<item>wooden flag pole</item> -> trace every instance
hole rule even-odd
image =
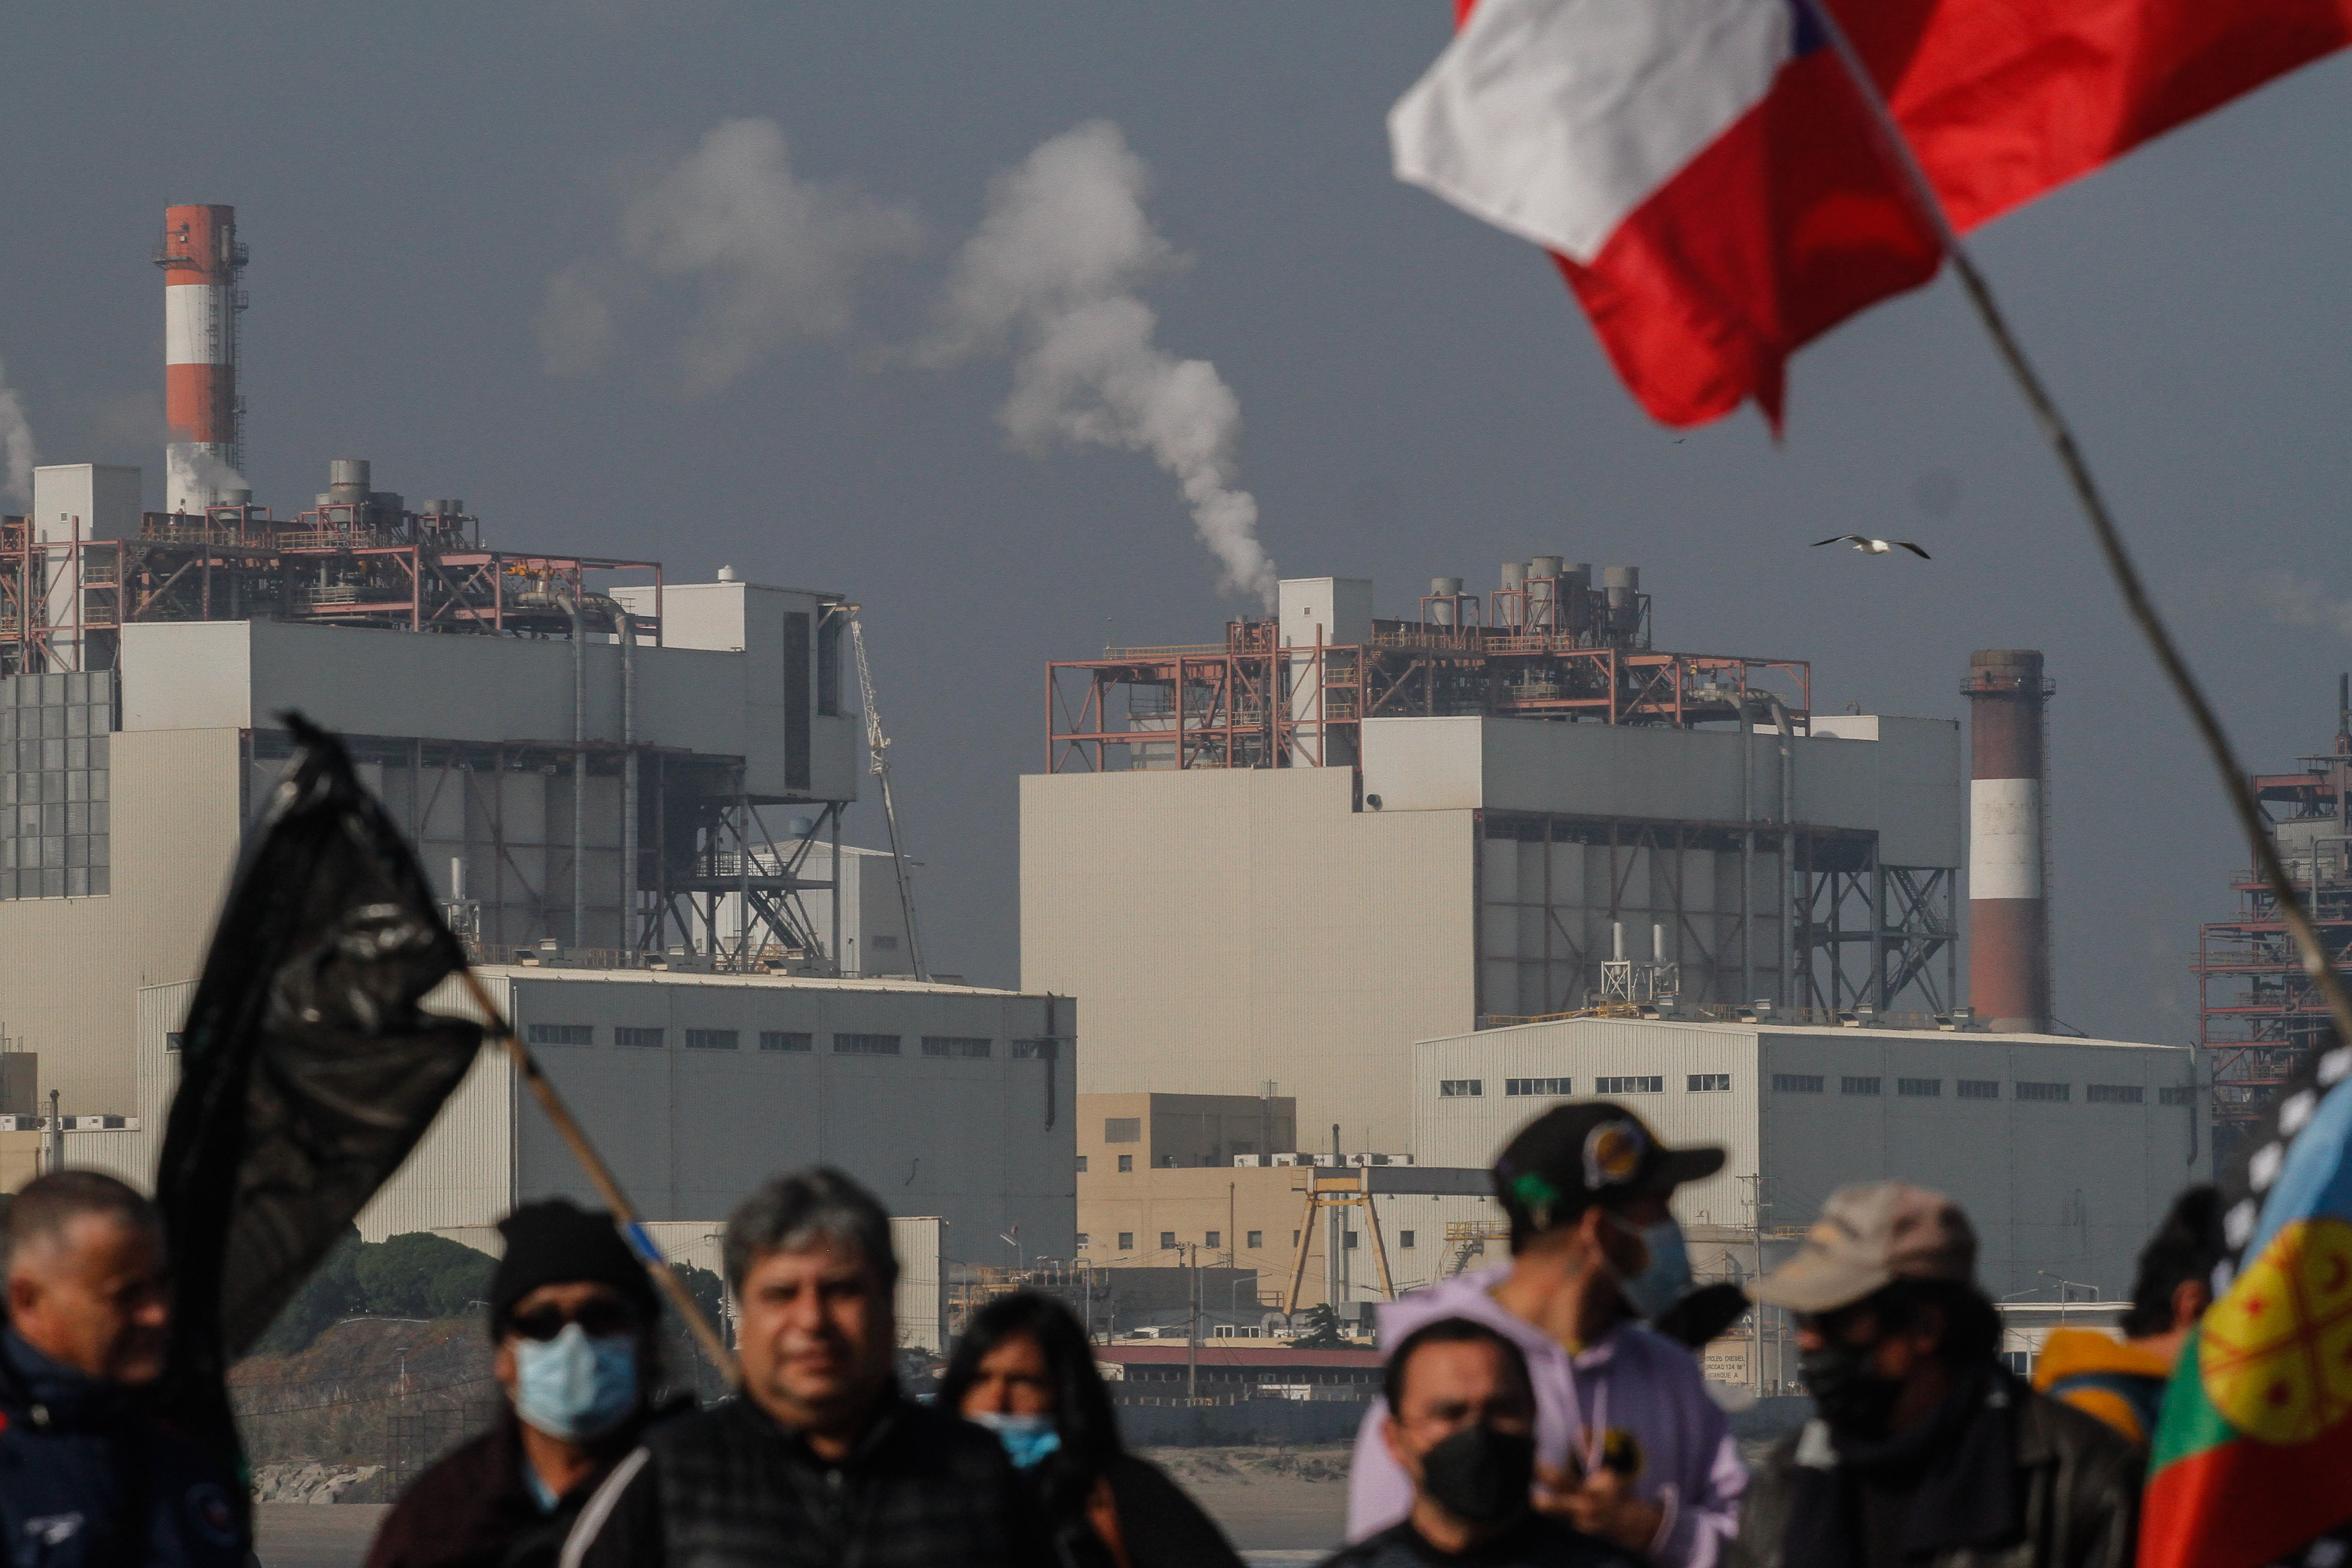
[[[687,1324],[702,1351],[712,1360],[730,1387],[740,1387],[740,1367],[714,1324],[703,1314],[675,1269],[668,1264],[643,1229],[639,1218],[612,1173],[536,1061],[505,1019],[471,966],[462,970],[467,993],[485,1016],[485,1028],[495,1038],[611,1212],[625,1241]]]
[[[2227,798],[2308,974],[2326,1002],[2339,1041],[2352,1043],[2352,999],[2277,852],[2269,826],[2220,720],[2161,618],[2069,424],[2010,328],[1989,283],[1958,236],[1879,88],[1824,0],[1803,0],[1807,10],[1822,27],[1909,184],[1914,200],[1934,228],[1974,308],[2064,473],[2127,610],[2189,717],[2221,779]]]

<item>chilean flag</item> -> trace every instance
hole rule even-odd
[[[2352,39],[2352,0],[1457,0],[1457,36],[1389,117],[1398,176],[1551,252],[1628,388],[1661,423],[1691,426],[1725,415],[1751,396],[1778,429],[1788,356],[1858,309],[1931,279],[1943,259],[1942,229],[1836,48],[1819,5],[1825,5],[1884,100],[1952,230],[1961,234]]]

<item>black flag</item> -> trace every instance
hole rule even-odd
[[[184,1025],[180,1077],[157,1178],[174,1273],[176,1308],[166,1401],[191,1433],[238,1458],[225,1384],[226,1365],[251,1345],[418,1141],[477,1057],[481,1029],[422,1012],[420,999],[466,962],[405,839],[357,778],[341,743],[293,713],[282,716],[299,749],[245,848]]]

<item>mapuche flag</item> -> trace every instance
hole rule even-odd
[[[2286,1084],[2268,1130],[2246,1162],[2225,1220],[2229,1242],[2240,1249],[2229,1281],[2186,1344],[2169,1384],[2153,1447],[2141,1523],[2139,1568],[2259,1568],[2352,1523],[2352,1049],[2337,1047]],[[2298,1560],[2341,1563],[2340,1551]]]
[[[233,1460],[236,1447],[223,1380],[226,1363],[247,1349],[415,1146],[478,1055],[480,1028],[421,1011],[420,999],[466,962],[405,839],[357,777],[342,745],[294,714],[284,716],[299,749],[244,849],[184,1026],[181,1070],[157,1178],[173,1263],[176,1302],[166,1399],[177,1419]]]
[[[1814,7],[1825,3],[1884,100],[1952,227],[1961,234],[2352,39],[2352,0],[1455,0],[1457,37],[1389,117],[1397,174],[1551,252],[1622,378],[1653,417],[1675,426],[1706,423],[1753,398],[1778,428],[1788,357],[1872,302],[1929,281],[1942,262],[1943,240]]]

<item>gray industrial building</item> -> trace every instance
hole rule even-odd
[[[823,1162],[868,1185],[897,1214],[945,1219],[945,1257],[989,1265],[1008,1260],[997,1237],[1016,1226],[1031,1256],[1069,1257],[1075,1213],[1072,1051],[1075,1009],[1071,1000],[916,982],[487,965],[477,970],[647,1220],[720,1225],[757,1184],[777,1171]],[[359,1219],[365,1238],[490,1225],[520,1200],[560,1195],[593,1207],[597,1196],[501,1051],[487,1049],[421,1145]],[[142,1129],[158,1129],[176,1080],[175,1033],[194,986],[185,981],[139,992]],[[114,1134],[113,1158],[149,1180],[161,1136]],[[471,1013],[453,982],[430,1005],[458,1014]]]
[[[1993,1296],[2055,1300],[2127,1296],[2137,1255],[2184,1186],[2211,1178],[2210,1110],[2195,1082],[2193,1048],[2040,1035],[1660,1019],[1580,1018],[1433,1038],[1412,1048],[1412,1091],[1415,1156],[1438,1165],[1487,1166],[1518,1128],[1559,1099],[1613,1098],[1632,1107],[1669,1143],[1718,1145],[1728,1156],[1719,1175],[1677,1191],[1676,1215],[1696,1232],[1793,1236],[1809,1225],[1830,1192],[1845,1184],[1898,1178],[1944,1190],[1969,1211],[1981,1236],[1981,1279]]]

